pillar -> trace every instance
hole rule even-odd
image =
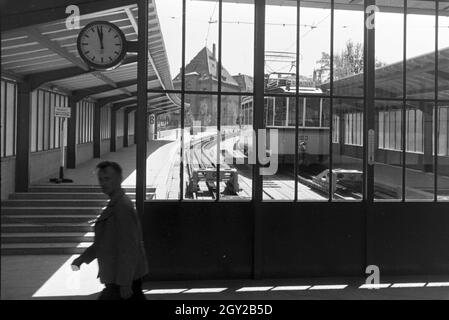
[[[71,115],[68,119],[67,128],[67,153],[66,168],[76,168],[76,138],[77,116],[77,101],[73,97],[69,96],[69,107],[71,110]]]
[[[15,179],[15,192],[27,192],[30,180],[29,163],[30,165],[30,143],[31,139],[30,134],[31,106],[31,93],[29,83],[18,83],[17,101],[17,125],[16,152]]]

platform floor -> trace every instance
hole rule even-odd
[[[168,179],[172,172],[175,156],[179,149],[179,141],[165,140],[155,140],[147,142],[147,173],[146,175],[147,187],[152,188],[156,188],[156,198],[165,200],[167,193],[171,193],[169,198],[177,198],[178,190],[175,185],[168,181]],[[98,183],[95,168],[98,163],[105,160],[118,162],[122,167],[124,180],[121,186],[128,187],[135,187],[136,181],[136,144],[128,147],[119,149],[115,152],[106,153],[99,158],[89,160],[79,165],[74,169],[65,169],[64,174],[65,177],[73,180],[73,183],[66,183],[67,186],[71,185],[98,186]],[[41,185],[56,185],[48,181],[55,176],[54,175],[44,178],[33,184]]]
[[[449,300],[449,274],[445,276],[383,277],[379,280],[383,284],[389,284],[389,288],[377,289],[363,289],[359,287],[365,283],[364,278],[319,278],[285,279],[243,280],[177,281],[153,281],[144,283],[144,292],[149,300],[177,299],[181,300],[198,299],[212,299],[216,300],[239,299],[291,299],[295,300],[310,299],[440,299]],[[1,260],[1,299],[5,300],[12,299],[78,299],[87,300],[96,299],[103,287],[96,277],[98,267],[95,259],[90,265],[83,265],[80,271],[75,272],[71,270],[70,263],[77,255],[41,255],[39,256],[3,256]]]

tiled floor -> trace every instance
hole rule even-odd
[[[363,278],[324,278],[290,279],[238,280],[158,281],[146,282],[144,287],[147,298],[156,300],[173,299],[189,300],[194,299],[210,299],[217,300],[240,299],[300,299],[442,299],[449,300],[449,275],[439,276],[387,277],[381,278],[381,283],[389,284],[389,288],[377,289],[364,289],[358,288],[365,283]],[[76,256],[64,256],[51,255],[47,256],[3,256],[1,263],[1,299],[95,299],[102,287],[96,277],[98,268],[95,261],[88,266],[83,265],[80,271],[75,272],[71,270],[70,263]],[[401,283],[412,287],[402,287]]]

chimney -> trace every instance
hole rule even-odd
[[[217,44],[213,43],[212,54],[213,52],[213,57],[216,61],[217,60],[216,55],[216,45]]]

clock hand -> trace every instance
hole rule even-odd
[[[99,37],[100,43],[100,47],[101,45],[100,49],[102,50],[104,49],[103,42],[103,35],[102,28],[100,29],[101,28],[97,26],[97,32]]]

